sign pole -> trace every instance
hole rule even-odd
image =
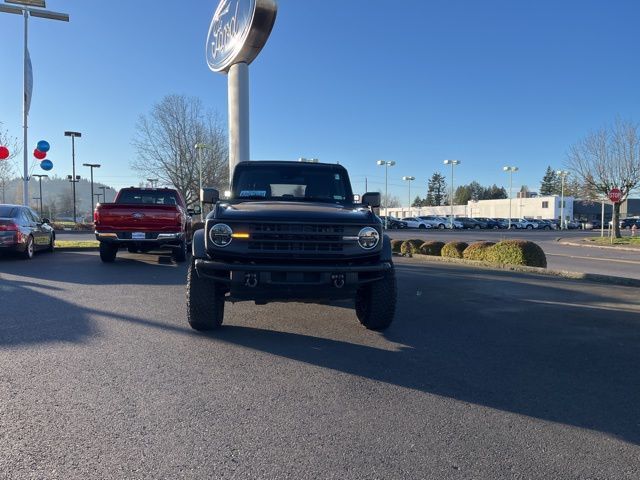
[[[27,99],[28,93],[27,89],[28,61],[28,12],[25,8],[24,13],[24,43],[23,66],[23,170],[24,174],[23,179],[23,206],[29,206],[29,176],[28,145],[28,110]]]
[[[231,176],[237,164],[241,162],[250,160],[249,99],[249,71],[247,63],[241,62],[233,65],[229,68],[228,77],[228,106],[229,128],[229,172]]]

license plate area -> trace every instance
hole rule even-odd
[[[132,240],[142,240],[146,239],[146,233],[144,232],[132,232],[131,236]]]

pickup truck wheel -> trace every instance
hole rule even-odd
[[[397,289],[396,284],[395,271],[393,267],[391,270],[385,273],[383,279],[360,288],[356,295],[356,314],[361,324],[371,330],[384,330],[392,323],[395,313]]]
[[[134,254],[138,252],[138,248],[132,246],[128,246],[130,247],[127,247],[127,251],[130,253]]]
[[[224,297],[224,292],[217,283],[209,279],[199,277],[195,268],[195,262],[191,260],[187,276],[187,288],[186,292],[187,302],[187,315],[190,326],[194,329],[200,331],[206,331],[215,330],[223,324],[225,298]]]
[[[99,249],[100,257],[103,262],[107,263],[111,263],[115,260],[117,253],[118,247],[105,242],[100,242]]]
[[[173,250],[172,256],[176,262],[183,262],[186,260],[188,251],[187,246],[186,240],[183,240],[180,244],[178,248]]]

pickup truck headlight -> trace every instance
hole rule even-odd
[[[361,248],[366,250],[370,250],[376,247],[379,241],[379,234],[377,230],[371,227],[366,227],[361,229],[358,235],[358,242]]]
[[[209,237],[213,244],[218,247],[226,247],[231,243],[232,239],[233,230],[228,225],[221,223],[213,225],[209,232]]]

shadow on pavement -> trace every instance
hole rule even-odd
[[[226,326],[212,338],[350,374],[527,416],[604,432],[640,445],[640,308],[638,304],[616,310],[618,299],[604,295],[606,288],[589,287],[585,292],[584,284],[554,279],[543,279],[504,272],[483,272],[454,269],[399,266],[399,305],[395,324],[384,334],[389,340],[405,345],[399,352],[297,334],[237,326]]]

